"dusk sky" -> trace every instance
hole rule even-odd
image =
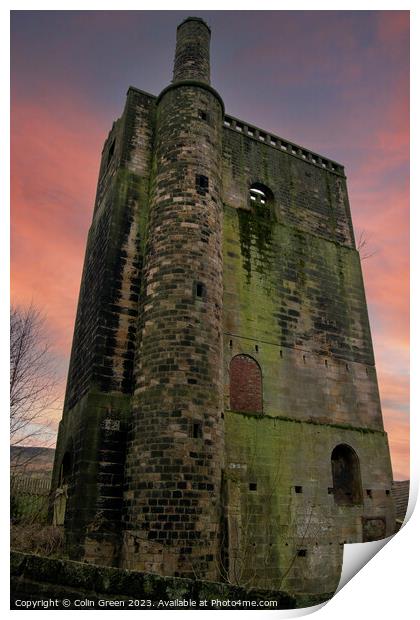
[[[389,436],[395,479],[409,478],[409,11],[295,11],[199,11],[212,28],[212,84],[223,97],[227,112],[345,165],[354,226],[368,241],[366,252],[375,254],[362,262],[385,424]],[[12,301],[23,304],[32,301],[47,314],[49,333],[62,377],[64,391],[87,233],[92,216],[101,149],[113,121],[121,114],[129,84],[156,95],[171,81],[177,24],[192,12],[184,11],[12,12],[12,240],[11,245]],[[54,413],[55,428],[62,414]]]

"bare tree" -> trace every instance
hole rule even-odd
[[[51,434],[48,421],[44,419],[47,411],[53,407],[58,398],[57,392],[58,380],[55,360],[49,345],[45,327],[45,316],[32,304],[27,307],[12,306],[11,311],[10,340],[10,443],[13,448],[26,445],[34,445],[35,441],[45,441]]]

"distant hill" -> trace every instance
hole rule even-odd
[[[55,449],[42,447],[11,447],[10,459],[12,472],[17,469],[22,470],[22,473],[26,476],[49,479],[51,477],[54,461]]]

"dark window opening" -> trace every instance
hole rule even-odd
[[[366,492],[367,496],[371,498],[372,498],[372,491],[371,489],[367,489]]]
[[[200,282],[197,282],[195,285],[195,293],[196,297],[200,298],[204,298],[205,296],[206,289],[204,284]]]
[[[202,424],[199,422],[193,422],[191,426],[190,436],[193,438],[197,439],[198,438],[202,438]]]
[[[298,485],[294,487],[296,493],[300,494],[303,493],[303,487]]]
[[[202,175],[196,175],[196,189],[199,194],[204,195],[208,192],[209,185],[209,181],[207,176]]]
[[[297,552],[297,556],[300,557],[306,557],[307,553],[307,550],[305,549],[299,549]]]
[[[108,168],[113,157],[115,150],[115,138],[112,142],[110,148],[109,146],[107,161],[107,168]]]
[[[386,490],[386,495],[389,496],[390,494],[390,490]]]
[[[328,494],[333,494],[334,490],[334,488],[332,487],[328,487]]]
[[[232,348],[233,346],[233,342],[231,339],[229,342],[229,347]]]
[[[269,209],[273,202],[274,197],[273,194],[269,188],[260,183],[254,183],[249,189],[249,204],[254,208],[262,210],[265,212]]]
[[[206,112],[203,110],[199,110],[199,117],[201,120],[208,121],[208,117],[209,119],[207,112]]]
[[[259,350],[259,346],[257,345],[255,345],[255,351],[258,352]]]
[[[331,456],[332,475],[335,503],[339,505],[353,505],[360,504],[362,500],[362,495],[359,460],[355,451],[349,445],[341,444],[335,447]]]
[[[252,491],[256,491],[257,489],[257,483],[249,483],[249,490]]]
[[[66,452],[64,455],[60,471],[60,479],[59,486],[68,485],[71,477],[73,468],[72,459],[70,452]]]

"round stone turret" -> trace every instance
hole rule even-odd
[[[178,26],[173,78],[173,82],[188,80],[195,80],[210,84],[210,57],[209,53],[210,41],[210,30],[208,26],[201,18],[193,17],[189,17]]]
[[[221,175],[223,104],[218,94],[209,85],[209,29],[202,20],[189,18],[179,27],[174,82],[164,90],[158,98],[156,119],[154,176],[151,183],[148,236],[144,260],[140,336],[133,402],[133,427],[128,449],[126,472],[126,515],[123,565],[128,568],[163,574],[216,579],[221,575],[218,563],[220,539],[221,480],[223,445],[222,314],[222,220]]]

